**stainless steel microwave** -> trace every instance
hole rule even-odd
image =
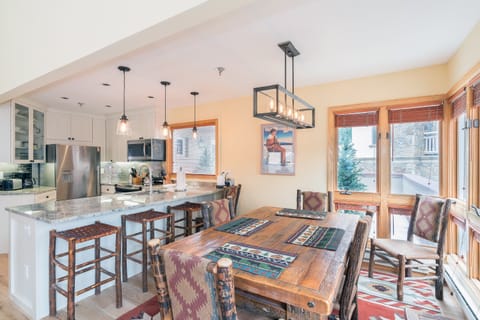
[[[141,139],[139,140],[131,140],[127,141],[127,157],[128,161],[166,161],[166,140],[160,139]]]

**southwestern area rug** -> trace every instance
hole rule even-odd
[[[156,295],[145,302],[131,310],[127,312],[118,318],[116,319],[119,320],[160,320],[159,308],[158,304],[158,300]]]
[[[405,318],[404,311],[407,308],[430,314],[441,314],[441,310],[435,297],[433,285],[425,281],[406,281],[404,288],[404,302],[396,301],[396,275],[380,273],[376,272],[373,279],[368,277],[368,273],[362,269],[359,281],[358,303],[359,309],[359,320],[401,320]],[[154,295],[151,299],[129,311],[116,320],[156,320],[160,318],[157,298]]]
[[[359,320],[400,320],[405,318],[404,311],[407,308],[430,314],[441,314],[441,309],[435,297],[433,284],[426,281],[406,281],[404,285],[404,300],[401,302],[396,299],[396,275],[392,274],[378,273],[374,273],[374,278],[368,278],[368,272],[362,269],[358,285],[358,298]]]

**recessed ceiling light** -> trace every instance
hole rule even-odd
[[[108,83],[102,83],[102,86],[110,86],[110,84]]]
[[[61,99],[67,100],[70,98],[68,97],[62,96]]]
[[[154,99],[154,96],[150,96],[152,95],[148,96],[149,99]]]
[[[105,105],[105,107],[109,108],[113,107],[110,105]]]

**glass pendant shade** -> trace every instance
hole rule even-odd
[[[119,135],[130,135],[131,133],[131,127],[129,124],[127,116],[124,114],[123,114],[117,123],[116,134]]]
[[[194,139],[197,139],[198,135],[198,131],[196,126],[194,126],[192,130],[192,135]]]
[[[192,132],[193,139],[197,139],[198,135],[198,130],[196,126],[196,96],[200,93],[196,92],[192,92],[189,94],[193,95],[194,99],[194,122]]]
[[[122,135],[127,136],[131,134],[131,127],[128,121],[128,119],[125,113],[125,73],[130,71],[130,68],[125,66],[119,66],[118,69],[123,72],[123,112],[120,118],[117,123],[116,134],[118,135]]]
[[[167,122],[165,121],[163,124],[163,126],[162,133],[164,137],[169,137],[169,127]]]

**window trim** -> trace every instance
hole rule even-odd
[[[209,119],[205,120],[197,120],[195,124],[196,124],[197,128],[204,126],[215,126],[215,174],[192,174],[188,173],[185,175],[189,178],[203,180],[216,180],[216,176],[218,175],[219,162],[219,148],[218,119]],[[166,165],[169,179],[176,179],[176,173],[173,172],[173,154],[175,146],[173,140],[170,136],[167,140],[167,156]],[[194,124],[192,120],[192,122],[186,122],[170,124],[171,137],[173,135],[173,130],[189,128],[193,129]]]
[[[388,109],[394,109],[409,108],[423,106],[440,105],[444,100],[446,95],[433,95],[429,96],[382,101],[359,104],[330,107],[328,110],[328,138],[327,167],[327,182],[328,190],[333,191],[335,203],[349,203],[362,205],[367,203],[378,207],[377,216],[377,236],[381,238],[388,238],[390,233],[390,226],[389,207],[413,207],[415,199],[415,195],[396,195],[390,194],[390,160],[389,142],[386,138],[390,131],[390,124],[388,120]],[[338,154],[337,150],[338,140],[335,123],[336,115],[352,113],[374,112],[378,110],[378,117],[377,134],[381,137],[377,144],[377,192],[372,193],[366,192],[353,192],[349,195],[341,194],[337,189],[337,158]],[[439,179],[439,195],[446,196],[446,189],[445,184],[447,171],[444,164],[449,160],[440,158],[439,161],[440,170]],[[440,148],[440,152],[445,153],[447,147],[445,143],[447,137],[448,127],[447,121],[440,121],[439,132],[439,136],[442,142]],[[448,118],[448,108],[443,107],[444,119]]]

